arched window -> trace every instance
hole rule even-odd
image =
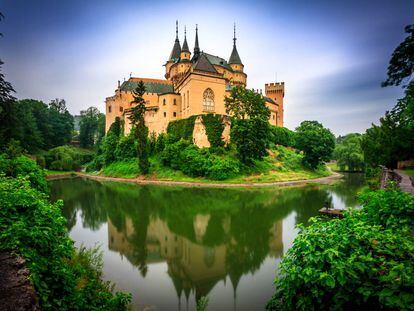
[[[166,105],[166,99],[163,99],[163,105]]]
[[[173,104],[174,105],[176,105],[176,99],[174,97]]]
[[[203,111],[214,111],[214,95],[213,91],[209,88],[208,88],[204,91],[203,96]]]

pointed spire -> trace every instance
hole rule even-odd
[[[180,58],[181,48],[179,41],[178,34],[178,19],[176,22],[176,37],[174,45],[169,58],[169,61],[175,61],[179,59]]]
[[[194,53],[193,59],[195,60],[199,57],[200,51],[198,39],[198,26],[196,23],[196,34],[195,38]]]
[[[236,47],[236,26],[234,22],[234,30],[233,45],[233,49],[230,57],[228,63],[231,64],[242,64],[241,60]]]
[[[186,38],[186,25],[184,28],[184,36],[185,34],[184,39],[183,45],[181,51],[182,52],[190,52],[189,49],[188,44]]]

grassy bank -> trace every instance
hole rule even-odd
[[[236,174],[229,178],[221,179],[217,179],[205,177],[196,177],[187,175],[180,170],[169,167],[163,165],[161,160],[157,157],[150,158],[150,173],[146,176],[142,176],[142,179],[158,180],[165,181],[200,182],[207,183],[260,183],[302,180],[319,178],[331,175],[331,172],[324,166],[319,167],[316,171],[307,168],[302,165],[302,155],[289,148],[283,147],[279,147],[269,151],[269,155],[260,161],[256,161],[250,166],[246,166],[240,165]],[[119,161],[112,163],[101,170],[98,175],[110,177],[125,178],[140,178],[140,174],[136,158],[129,160]],[[222,155],[223,159],[229,159],[236,161],[231,155]]]

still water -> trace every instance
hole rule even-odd
[[[300,223],[307,223],[309,218],[318,214],[318,210],[329,200],[336,209],[357,205],[356,194],[363,186],[363,179],[360,174],[345,175],[344,181],[333,186],[311,186],[291,188],[251,189],[222,189],[182,188],[166,186],[140,186],[132,184],[101,182],[79,178],[59,180],[50,183],[53,200],[64,199],[64,214],[71,237],[78,246],[82,244],[89,247],[99,244],[103,253],[105,278],[117,284],[115,289],[133,293],[133,310],[195,310],[195,300],[203,296],[209,296],[209,310],[262,310],[273,291],[273,281],[280,258],[289,248],[298,232],[295,226]]]

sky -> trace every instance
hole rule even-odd
[[[414,23],[414,0],[372,1],[365,0],[331,1],[214,1],[127,1],[108,1],[0,0],[0,11],[5,17],[0,23],[0,58],[4,63],[2,70],[15,89],[17,99],[34,98],[48,103],[55,98],[65,98],[70,113],[75,114],[93,105],[103,111],[105,98],[114,94],[118,79],[122,81],[130,76],[154,78],[163,78],[165,63],[171,51],[175,37],[175,21],[179,20],[179,36],[182,44],[186,24],[189,47],[193,49],[196,23],[198,24],[200,48],[206,52],[228,59],[232,50],[233,22],[237,27],[237,48],[247,74],[247,87],[264,90],[264,83],[285,81],[285,125],[292,130],[304,120],[317,120],[338,135],[354,132],[363,132],[373,124],[403,96],[401,87],[381,87],[392,52],[405,37],[404,26]]]

